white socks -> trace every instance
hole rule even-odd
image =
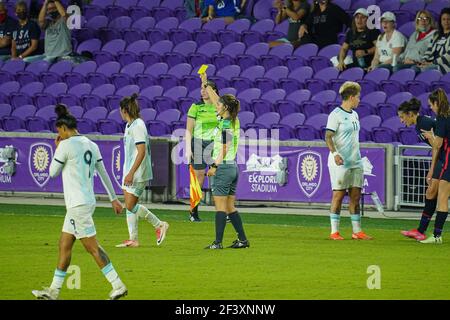
[[[156,228],[157,228],[161,225],[161,221],[149,210],[144,206],[139,204],[134,207],[136,208],[137,206],[137,214],[140,218],[144,218],[145,219],[149,222]]]
[[[100,270],[102,271],[102,272],[106,278],[111,284],[114,290],[124,285],[120,278],[119,277],[112,264],[113,263],[110,263]]]
[[[331,234],[335,234],[333,233],[339,232],[340,216],[339,214],[331,213],[330,214],[331,230]]]
[[[59,292],[64,282],[66,274],[66,272],[58,269],[55,269],[53,280],[50,286],[51,289],[54,289],[58,291]]]
[[[360,214],[351,214],[351,218],[353,230],[353,233],[356,233],[361,232],[361,218]]]
[[[127,210],[127,223],[129,234],[129,239],[134,241],[138,240],[138,218],[137,214]]]

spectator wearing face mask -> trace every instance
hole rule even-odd
[[[57,0],[45,0],[39,14],[39,24],[42,29],[45,30],[45,46],[44,55],[39,55],[27,58],[27,62],[39,60],[45,60],[49,62],[53,62],[60,58],[71,55],[72,51],[71,37],[69,28],[67,26],[67,21],[68,15],[61,3]]]
[[[338,43],[338,35],[342,30],[344,25],[351,27],[351,19],[342,8],[335,4],[331,3],[331,0],[314,0],[311,12],[304,24],[300,27],[299,31],[300,45],[308,43],[315,43],[320,49],[329,45]]]
[[[4,3],[0,1],[0,61],[8,60],[11,56],[11,41],[12,33],[17,27],[17,21],[14,19],[8,16],[7,9]]]
[[[18,20],[18,27],[12,34],[12,41],[11,54],[13,59],[24,59],[26,62],[26,58],[37,54],[39,42],[41,31],[37,23],[33,21],[28,18],[28,9],[26,3],[23,1],[19,1],[16,5],[15,9]]]

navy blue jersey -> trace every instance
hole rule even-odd
[[[439,116],[436,119],[436,124],[435,135],[442,138],[443,139],[443,143],[440,150],[440,158],[444,160],[446,162],[448,162],[449,158],[449,154],[447,154],[450,150],[449,146],[450,134],[450,118],[447,118]]]
[[[415,128],[418,136],[421,141],[426,143],[431,146],[429,142],[423,135],[421,130],[423,130],[430,131],[432,128],[435,133],[436,127],[436,121],[433,119],[427,116],[418,116],[417,119],[417,123]]]
[[[29,21],[23,26],[19,25],[17,29],[12,33],[12,37],[16,44],[16,49],[17,55],[20,55],[28,49],[31,45],[31,41],[40,39],[41,32],[40,28],[36,22],[31,20],[27,20]]]

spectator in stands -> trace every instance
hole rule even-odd
[[[11,56],[11,41],[12,33],[17,27],[17,21],[14,19],[8,16],[7,9],[4,3],[0,1],[0,61],[8,60]]]
[[[408,43],[404,52],[400,55],[399,60],[400,61],[393,69],[394,72],[406,68],[413,68],[420,73],[420,69],[417,64],[422,60],[425,53],[432,43],[436,30],[434,27],[434,19],[430,12],[425,10],[421,10],[417,12],[415,24],[416,24],[416,30],[410,37]]]
[[[423,71],[431,69],[435,69],[439,70],[444,74],[450,72],[450,8],[445,8],[441,11],[439,27],[439,32],[436,32],[435,36],[431,45],[426,52],[422,61],[417,66]]]
[[[300,27],[304,22],[309,13],[310,9],[309,3],[305,0],[287,0],[285,4],[282,0],[276,0],[273,6],[279,9],[275,20],[276,24],[279,24],[286,19],[290,20],[289,21],[289,25],[287,37],[278,39],[276,41],[272,41],[269,45],[272,47],[285,43],[294,43],[299,40],[298,36],[298,32]]]
[[[351,23],[351,19],[344,10],[337,5],[331,3],[331,0],[315,0],[311,9],[311,13],[299,30],[299,39],[300,37],[299,46],[308,43],[315,43],[320,49],[329,45],[338,43],[338,35],[342,30],[344,25],[350,27]]]
[[[67,25],[68,14],[62,5],[58,0],[45,0],[39,14],[39,24],[41,28],[45,30],[45,46],[44,55],[39,55],[30,57],[25,61],[30,62],[38,60],[45,60],[49,62],[53,62],[61,58],[69,56],[72,52],[72,48],[70,31]]]
[[[343,43],[338,57],[334,57],[331,59],[334,65],[341,71],[347,68],[358,67],[366,69],[371,65],[376,49],[376,42],[380,32],[377,28],[370,29],[367,27],[368,13],[366,9],[360,8],[354,13],[354,17],[351,29],[348,30],[345,41]],[[347,53],[349,49],[353,51],[353,57],[347,57]]]
[[[403,34],[396,30],[395,26],[396,18],[392,12],[386,11],[381,17],[382,28],[384,32],[379,36],[376,44],[376,48],[375,55],[369,68],[369,72],[370,71],[376,68],[386,68],[390,70],[397,65],[398,56],[402,53],[405,47],[407,40]]]
[[[35,21],[30,20],[28,16],[28,11],[27,4],[23,1],[19,1],[16,5],[15,9],[18,20],[18,28],[13,32],[12,37],[12,42],[11,53],[13,59],[19,58],[20,59],[24,59],[37,53],[41,31],[38,25]]]
[[[245,9],[246,0],[205,0],[205,7],[207,7],[208,12],[207,16],[203,20],[205,23],[215,18],[223,18],[227,24],[232,23],[240,14],[244,7]]]
[[[184,6],[186,10],[186,19],[188,19],[196,17],[203,18],[201,17],[206,17],[208,14],[208,9],[205,5],[205,1],[203,0],[184,0]]]

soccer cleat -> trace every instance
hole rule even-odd
[[[126,240],[124,241],[123,242],[123,243],[116,245],[117,248],[132,247],[139,247],[139,242],[136,240]]]
[[[57,300],[58,298],[59,293],[58,290],[46,287],[44,287],[43,290],[33,290],[32,293],[38,300]]]
[[[117,300],[121,298],[122,297],[126,296],[128,293],[128,291],[125,285],[122,286],[116,289],[113,289],[109,294],[109,300]]]
[[[420,241],[420,243],[425,244],[441,244],[443,243],[441,235],[436,237],[433,235],[424,240]]]
[[[158,246],[164,241],[167,231],[169,227],[169,224],[166,222],[162,221],[160,227],[159,227],[156,229],[157,243]]]
[[[361,231],[357,233],[353,233],[352,235],[352,239],[355,240],[372,240],[373,238],[367,235],[362,231]]]
[[[201,220],[198,215],[198,213],[190,213],[190,218],[188,219],[192,222],[200,222]]]
[[[412,238],[418,240],[416,241],[421,241],[426,239],[426,235],[421,233],[416,229],[411,229],[413,230],[401,231],[401,234],[405,236],[406,237]]]
[[[250,244],[248,240],[246,240],[242,241],[238,239],[233,242],[231,246],[227,247],[230,248],[246,248],[250,247]]]
[[[209,244],[206,248],[205,246],[205,249],[223,249],[222,243],[218,243],[214,241],[210,246]]]
[[[340,234],[339,232],[335,232],[335,233],[330,234],[329,238],[332,240],[344,240],[344,239]]]

